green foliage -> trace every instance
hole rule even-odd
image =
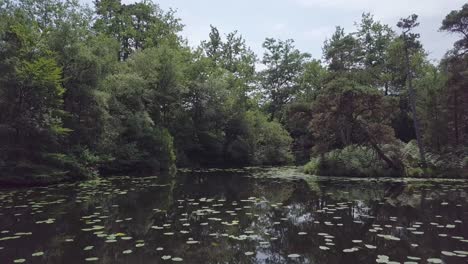
[[[456,171],[466,169],[466,163],[467,151],[464,147],[460,147],[444,152],[427,152],[427,165],[429,169],[435,170],[439,173],[443,173],[442,171],[450,172],[452,170]],[[420,167],[420,159],[416,142],[413,140],[406,144],[403,149],[402,154],[402,158],[406,168],[410,170]]]
[[[80,178],[81,180],[91,178],[97,176],[97,170],[90,165],[90,161],[85,159],[89,157],[89,153],[83,153],[75,152],[67,155],[59,153],[45,153],[44,158],[49,167],[54,167],[59,168],[64,171],[68,175],[73,177],[69,177],[75,180]]]
[[[467,167],[468,169],[468,155],[466,156],[462,159],[462,164],[461,162],[462,166],[461,164],[462,168],[466,169]]]
[[[313,158],[307,163],[303,166],[303,171],[308,174],[315,175],[319,175],[321,174],[320,169],[320,159],[316,158]]]
[[[179,19],[174,16],[174,11],[165,12],[157,5],[149,1],[144,1],[131,4],[122,4],[120,0],[97,0],[95,3],[97,18],[94,27],[96,31],[116,38],[120,44],[120,49],[117,55],[119,60],[127,60],[134,51],[151,47],[156,47],[164,43],[174,46],[179,45],[179,38],[177,34],[183,27]]]
[[[1,144],[4,154],[3,159],[7,172],[11,167],[13,171],[22,170],[15,164],[31,164],[30,168],[42,169],[33,164],[43,161],[43,167],[49,163],[43,160],[44,153],[57,151],[59,147],[59,141],[71,131],[63,126],[63,119],[66,113],[62,109],[65,90],[62,84],[62,70],[53,53],[45,44],[46,38],[45,33],[40,31],[37,23],[20,10],[16,12],[8,13],[2,13],[2,30],[0,34],[2,46],[0,50],[0,68],[3,73],[0,79],[0,119],[2,139]]]
[[[425,176],[425,173],[423,169],[419,167],[412,168],[414,167],[408,167],[406,171],[406,176],[411,177],[420,177]]]
[[[341,149],[336,149],[326,153],[318,157],[312,158],[311,161],[304,166],[304,172],[315,175],[334,176],[365,177],[383,177],[400,176],[398,171],[396,171],[388,167],[378,156],[372,148],[355,145],[351,145]]]
[[[447,31],[452,33],[459,34],[463,37],[454,43],[454,48],[455,54],[461,54],[465,53],[468,49],[468,25],[467,21],[468,15],[468,4],[464,4],[460,10],[454,10],[449,13],[442,22],[441,30]]]
[[[223,40],[217,28],[212,26],[211,27],[211,31],[209,35],[210,39],[209,41],[202,41],[201,47],[208,58],[210,58],[215,65],[237,75],[235,76],[246,81],[250,81],[254,78],[255,72],[255,68],[254,64],[256,61],[256,55],[246,46],[245,41],[242,36],[238,35],[237,30],[226,35],[226,39]]]
[[[394,105],[391,99],[385,97],[379,92],[369,87],[358,86],[346,79],[338,79],[329,83],[328,89],[318,97],[313,106],[310,127],[315,139],[321,144],[316,144],[315,148],[319,151],[327,150],[337,147],[344,147],[351,144],[375,145],[377,144],[390,143],[393,139],[393,129],[388,125],[391,117],[389,113],[393,112]]]
[[[279,119],[282,115],[283,107],[294,99],[300,91],[300,83],[304,68],[310,57],[309,54],[300,52],[294,45],[292,38],[285,41],[267,38],[263,44],[263,46],[266,50],[263,56],[262,62],[267,68],[260,73],[261,83],[262,89],[266,96],[266,108],[273,118]]]
[[[192,49],[179,34],[183,27],[173,10],[165,11],[149,0],[125,5],[119,0],[97,0],[93,9],[81,6],[74,0],[0,1],[0,139],[0,172],[2,179],[32,183],[36,181],[55,182],[93,177],[99,174],[157,174],[174,169],[174,165],[196,167],[216,167],[289,164],[294,161],[301,164],[310,160],[304,171],[315,174],[364,176],[405,175],[415,176],[454,175],[466,172],[467,110],[468,59],[466,52],[466,4],[460,10],[451,12],[443,21],[441,29],[462,36],[438,67],[430,62],[415,33],[410,32],[417,24],[416,15],[400,21],[402,36],[396,36],[389,26],[375,20],[371,14],[364,13],[354,32],[348,33],[341,27],[324,43],[324,61],[315,60],[295,47],[293,40],[276,40],[268,37],[263,44],[265,51],[262,58],[263,70],[256,71],[257,57],[247,45],[245,39],[236,31],[224,35],[213,25],[207,41]],[[420,118],[422,144],[427,146],[427,168],[420,170],[421,160],[412,141],[418,133],[413,126],[415,119],[411,112]]]
[[[290,146],[292,143],[292,139],[286,130],[281,125],[281,124],[275,121],[268,121],[265,115],[257,111],[249,111],[246,113],[246,117],[250,130],[250,135],[253,140],[253,164],[260,165],[282,165],[291,163],[294,160],[290,150]]]

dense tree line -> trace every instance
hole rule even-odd
[[[2,0],[0,4],[0,169],[3,181],[26,180],[58,181],[67,178],[85,178],[100,174],[149,174],[172,170],[176,166],[196,167],[214,166],[219,167],[263,165],[303,164],[312,159],[306,168],[312,173],[332,173],[350,158],[364,156],[362,160],[373,158],[380,167],[401,175],[411,170],[415,173],[447,165],[444,159],[450,160],[450,166],[458,169],[467,168],[466,150],[468,139],[468,66],[468,4],[446,16],[440,29],[462,36],[438,65],[432,64],[413,30],[418,25],[416,14],[398,23],[399,32],[377,21],[369,13],[363,15],[354,32],[347,33],[340,26],[325,42],[323,60],[317,60],[295,48],[293,40],[265,39],[263,58],[258,58],[247,46],[242,36],[236,31],[224,35],[213,25],[208,39],[192,49],[180,35],[183,25],[173,10],[165,11],[149,0],[125,5],[119,0],[96,0],[93,8],[80,6],[75,0]],[[264,71],[255,70],[257,62],[265,65]]]

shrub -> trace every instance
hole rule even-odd
[[[250,162],[255,165],[283,165],[292,163],[294,159],[291,150],[292,139],[287,131],[276,121],[268,121],[267,117],[262,113],[258,111],[247,111],[246,118],[248,125],[249,135],[249,141],[253,150],[253,160]]]
[[[468,161],[467,154],[467,150],[462,147],[454,149],[449,149],[445,152],[437,153],[429,151],[426,151],[426,162],[427,168],[424,169],[420,167],[421,163],[418,149],[416,141],[412,140],[402,147],[402,156],[401,158],[406,170],[406,176],[411,177],[449,177],[451,178],[468,177],[467,168],[468,170],[467,161]]]
[[[423,169],[419,167],[410,167],[406,169],[406,176],[411,177],[421,177],[425,175],[425,173]]]
[[[311,161],[304,166],[304,173],[328,176],[340,176],[363,177],[386,177],[399,175],[399,172],[391,169],[382,161],[379,158],[373,149],[365,146],[350,145],[342,149],[336,149],[326,153],[319,157],[312,158]]]
[[[462,163],[462,167],[467,169],[468,167],[468,156],[466,156],[465,158],[464,156]]]
[[[399,142],[391,145],[382,145],[381,149],[385,152],[386,156],[393,160],[395,163],[402,164],[402,170],[398,171],[388,168],[387,164],[382,161],[374,151],[369,147],[352,145],[341,149],[336,149],[326,153],[318,157],[312,158],[310,162],[305,165],[303,169],[305,173],[318,175],[331,176],[350,176],[371,177],[396,176],[419,177],[440,177],[451,178],[468,177],[468,174],[466,150],[462,149],[452,150],[445,153],[438,153],[426,152],[427,168],[422,168],[419,155],[419,150],[415,141],[411,141],[408,143]]]
[[[161,129],[157,127],[146,127],[140,131],[133,133],[129,133],[129,137],[123,137],[121,145],[116,145],[110,149],[111,157],[107,161],[103,162],[100,169],[102,173],[106,175],[113,174],[126,174],[147,175],[162,172],[167,172],[173,170],[175,163],[175,156],[172,137],[166,129]]]
[[[319,158],[312,158],[308,163],[304,165],[303,170],[305,173],[315,175],[319,174],[319,170],[320,160]]]

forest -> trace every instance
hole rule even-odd
[[[223,32],[214,25],[199,47],[191,47],[181,35],[184,25],[174,10],[163,10],[150,0],[125,5],[119,0],[96,0],[90,8],[74,0],[0,0],[0,182],[12,184],[34,184],[89,179],[102,175],[157,175],[173,171],[177,168],[221,168],[292,165],[303,166],[303,172],[315,175],[370,177],[468,177],[468,3],[449,13],[440,24],[440,30],[459,37],[440,62],[430,61],[417,33],[418,16],[409,14],[392,25],[384,24],[365,12],[352,30],[337,26],[335,32],[324,41],[322,58],[315,58],[297,49],[292,39],[265,38],[262,54],[255,54],[246,44],[241,32]]]

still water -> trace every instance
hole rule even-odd
[[[253,168],[241,170],[212,170],[200,172],[185,171],[171,177],[153,177],[143,178],[115,177],[96,181],[37,188],[0,190],[0,263],[257,263],[468,263],[468,181],[438,180],[322,178],[303,175],[294,168],[261,169]]]

